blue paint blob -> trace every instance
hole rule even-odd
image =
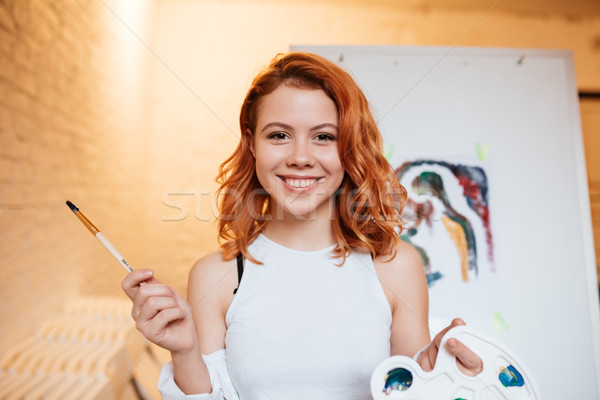
[[[428,286],[428,287],[432,287],[435,283],[437,281],[443,278],[443,274],[440,273],[442,272],[437,271],[430,273],[426,273],[426,278]]]
[[[513,387],[515,386],[520,387],[524,385],[524,380],[521,374],[511,365],[507,366],[509,367],[504,368],[500,371],[499,378],[504,387]]]
[[[412,385],[413,377],[411,372],[406,369],[402,368],[396,368],[388,372],[386,376],[385,385],[383,391],[384,393],[389,394],[394,390],[401,391],[405,391]]]

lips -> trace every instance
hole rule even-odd
[[[281,179],[287,184],[292,187],[297,189],[301,189],[306,188],[311,186],[321,179],[323,178],[318,177],[297,177],[281,176],[277,176]]]

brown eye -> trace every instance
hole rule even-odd
[[[268,139],[280,140],[284,140],[288,137],[287,136],[284,132],[275,132],[268,135]]]
[[[316,139],[323,142],[334,141],[336,140],[336,137],[333,135],[325,133],[321,133],[316,136]]]

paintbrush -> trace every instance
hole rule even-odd
[[[125,259],[109,241],[105,238],[97,227],[87,218],[83,214],[72,202],[66,200],[66,203],[71,210],[87,228],[98,240],[109,253],[129,272],[133,272],[133,268],[130,265]]]

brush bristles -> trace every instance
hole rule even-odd
[[[67,200],[66,203],[70,209],[74,212],[78,212],[79,210],[73,203]]]

